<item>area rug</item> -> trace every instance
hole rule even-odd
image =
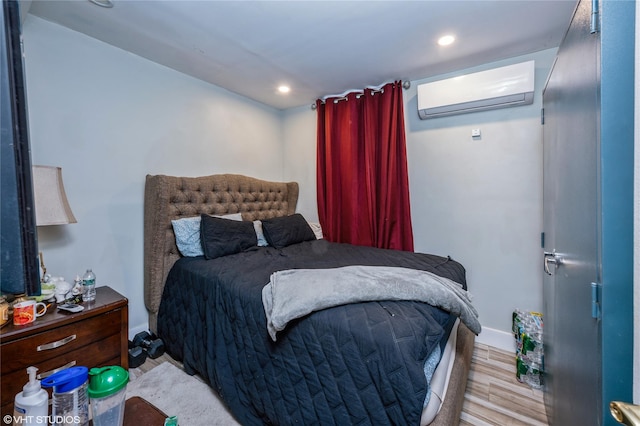
[[[127,386],[127,398],[138,396],[150,402],[169,416],[178,416],[179,426],[188,426],[241,425],[232,416],[219,397],[213,390],[197,376],[190,376],[180,369],[169,362],[164,362],[151,370],[131,380]]]

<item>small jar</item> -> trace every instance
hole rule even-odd
[[[8,322],[9,318],[9,304],[4,296],[0,297],[0,326],[3,325]]]

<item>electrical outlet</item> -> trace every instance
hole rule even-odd
[[[481,136],[481,132],[480,129],[472,129],[471,136],[474,137],[479,137]]]

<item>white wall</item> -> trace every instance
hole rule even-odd
[[[39,244],[50,272],[70,279],[92,266],[100,284],[112,286],[130,299],[130,328],[136,331],[146,327],[146,311],[143,304],[143,202],[144,175],[157,173],[193,176],[216,173],[242,173],[265,179],[299,181],[300,187],[299,211],[311,220],[317,220],[315,174],[316,144],[316,114],[309,105],[280,112],[28,14],[24,26],[25,58],[33,164],[61,165],[68,197],[79,223],[73,225],[39,228]],[[416,109],[416,85],[433,79],[413,81],[410,89],[404,92],[409,172],[415,246],[417,251],[449,255],[466,265],[469,284],[485,330],[480,339],[503,347],[510,342],[510,313],[515,308],[542,310],[540,233],[542,229],[542,128],[540,124],[541,92],[555,53],[553,49],[456,73],[472,72],[532,59],[536,60],[536,92],[534,105],[423,121],[418,119]],[[471,128],[481,128],[481,140],[471,139]]]
[[[531,105],[421,121],[417,115],[416,86],[435,79],[416,80],[405,94],[405,108],[413,224],[416,250],[450,255],[466,267],[469,287],[486,333],[479,340],[496,337],[512,341],[511,334],[492,336],[489,329],[509,332],[511,325],[511,314],[514,308],[542,311],[542,252],[540,242],[542,227],[542,128],[540,117],[544,84],[555,56],[556,48],[438,77],[444,78],[535,59],[535,98]],[[476,139],[471,137],[471,129],[481,129],[481,137]]]
[[[289,109],[283,112],[284,130],[284,167],[283,171],[284,179],[288,181],[298,181],[300,188],[300,194],[297,209],[307,220],[318,222],[316,180],[316,112],[311,109],[311,104],[307,106]]]
[[[542,311],[542,260],[540,242],[542,227],[542,127],[540,121],[542,90],[557,49],[544,51],[432,78],[412,82],[411,88],[403,93],[404,101],[413,231],[416,251],[451,256],[466,266],[469,289],[473,293],[484,331],[478,340],[510,349],[513,341],[510,331],[513,308]],[[536,91],[533,105],[421,121],[417,116],[416,86],[428,81],[511,64],[532,59],[536,61]],[[285,112],[285,179],[310,183],[301,187],[301,197],[315,200],[316,114],[309,106]],[[482,135],[479,140],[473,140],[470,133],[472,128],[480,128]]]
[[[147,314],[143,300],[143,199],[145,174],[160,174],[194,176],[218,173],[240,173],[271,180],[283,180],[282,121],[278,111],[154,63],[29,14],[24,24],[25,66],[33,164],[62,166],[67,195],[78,224],[38,228],[39,249],[43,251],[48,272],[71,280],[90,266],[96,274],[98,285],[109,285],[129,298],[129,328],[136,332],[147,327]]]

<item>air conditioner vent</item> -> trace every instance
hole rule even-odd
[[[533,60],[521,63],[423,84],[417,87],[418,111],[420,118],[425,119],[514,106],[532,104],[534,97],[534,84],[535,64]]]

